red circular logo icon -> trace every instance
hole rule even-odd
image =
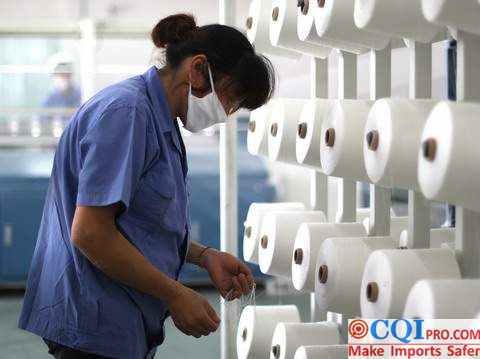
[[[369,329],[368,324],[363,320],[358,319],[351,322],[348,329],[350,336],[356,339],[360,339],[365,337],[368,333]]]

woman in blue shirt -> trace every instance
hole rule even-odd
[[[197,27],[193,18],[187,15],[174,15],[161,20],[152,31],[152,39],[156,46],[165,49],[165,66],[160,68],[151,67],[147,72],[104,89],[87,101],[75,114],[60,140],[56,154],[40,230],[29,276],[19,327],[41,336],[49,346],[49,352],[57,358],[152,358],[158,345],[164,341],[163,321],[170,315],[178,329],[188,335],[198,337],[209,334],[218,328],[220,320],[206,299],[177,281],[178,274],[185,260],[207,270],[215,286],[224,298],[229,292],[234,299],[250,291],[254,282],[250,270],[237,258],[188,240],[190,230],[188,200],[186,185],[187,166],[185,150],[176,119],[180,119],[186,129],[194,132],[224,120],[239,108],[255,109],[269,100],[274,87],[274,72],[269,61],[256,53],[244,35],[231,27],[216,25]]]

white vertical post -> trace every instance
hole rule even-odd
[[[480,102],[480,71],[478,71],[478,67],[480,59],[480,36],[458,31],[457,36],[457,98],[461,101]]]
[[[310,95],[311,99],[322,98],[328,98],[328,59],[321,59],[313,57],[311,58],[310,75]],[[311,209],[316,210],[320,210],[327,214],[329,206],[328,197],[328,176],[317,170],[311,170],[310,191]],[[313,322],[321,321],[326,319],[326,312],[319,309],[316,304],[315,293],[310,293],[310,320]]]
[[[84,18],[79,21],[80,33],[81,33],[80,46],[80,80],[82,96],[82,103],[94,95],[95,91],[96,61],[96,25],[94,20],[90,18]]]
[[[412,41],[408,41],[409,59],[410,64],[409,83],[409,94],[410,98],[414,99],[418,98],[425,99],[431,98],[432,62],[432,48],[431,44],[425,44]],[[413,190],[408,190],[408,211],[409,215],[408,222],[408,248],[428,248],[430,244],[430,205],[428,200],[426,200],[422,194]]]
[[[310,206],[312,210],[323,211],[327,215],[329,210],[328,189],[328,178],[326,175],[319,171],[312,169],[310,175]]]
[[[220,125],[220,219],[221,223],[220,234],[220,249],[233,255],[238,257],[238,190],[237,159],[236,155],[237,147],[237,117],[234,115],[229,117],[226,123]],[[235,335],[238,318],[239,303],[236,301],[230,302],[227,311],[226,301],[221,297],[221,359],[236,359]],[[235,0],[219,0],[219,24],[234,25],[235,17]]]
[[[432,94],[432,87],[431,83],[432,79],[432,45],[429,43],[421,43],[413,41],[408,41],[409,57],[409,65],[410,69],[409,76],[409,96],[413,99],[430,99]]]
[[[457,97],[459,101],[480,101],[480,71],[477,70],[480,63],[480,37],[458,31],[457,40]],[[456,215],[456,247],[462,275],[467,278],[480,278],[480,214],[457,206]]]
[[[310,76],[311,74],[310,83],[310,99],[323,98],[328,98],[328,59],[321,59],[313,57],[311,59]],[[312,210],[320,210],[327,214],[328,212],[328,176],[317,170],[311,170],[310,195],[310,202]]]
[[[322,59],[314,57],[311,57],[311,61],[310,96],[312,99],[319,98],[328,98],[328,59]]]
[[[338,99],[353,99],[357,98],[357,55],[343,51],[337,49],[338,57]],[[356,222],[356,217],[357,200],[356,191],[357,182],[348,179],[337,178],[337,212],[334,220],[337,222]],[[341,313],[327,312],[327,319],[340,325],[342,338],[346,342],[348,339],[347,330],[348,319],[357,313]]]
[[[389,97],[391,93],[391,49],[388,45],[385,49],[379,50],[371,50],[370,57],[370,97],[372,101],[380,98]],[[391,196],[391,190],[377,186],[371,184],[370,189],[370,222],[369,235],[376,236],[389,235],[390,231],[390,218]]]
[[[357,96],[357,55],[339,50],[338,53],[339,57],[338,68],[338,99],[355,99]],[[337,222],[356,222],[356,181],[340,178],[338,180],[338,210],[336,218]]]

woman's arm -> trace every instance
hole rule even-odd
[[[204,264],[205,255],[207,251],[214,251],[213,247],[207,249],[207,247],[202,245],[196,241],[191,240],[189,244],[189,251],[187,254],[186,262],[194,264],[197,265],[201,267],[204,267],[205,262]]]
[[[189,251],[187,255],[187,262],[197,265],[207,270],[213,283],[217,288],[223,297],[229,300],[239,298],[242,294],[247,295],[253,287],[253,276],[249,268],[239,259],[225,252],[219,251],[213,248],[206,247],[195,241],[190,241]]]
[[[134,288],[166,301],[170,300],[179,294],[181,285],[156,269],[116,228],[114,219],[118,209],[117,205],[102,207],[77,207],[72,226],[72,243],[99,269],[112,278]]]
[[[195,336],[207,335],[218,328],[219,319],[214,310],[203,297],[162,273],[147,260],[117,229],[115,223],[115,218],[120,209],[119,204],[101,207],[77,207],[72,226],[72,242],[89,260],[95,266],[113,279],[124,284],[165,301],[170,308],[174,321],[178,328],[187,334]]]

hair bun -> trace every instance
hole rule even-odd
[[[192,15],[184,14],[175,14],[167,17],[159,21],[152,31],[151,36],[153,43],[160,48],[165,48],[169,45],[173,44],[177,44],[186,40],[191,37],[193,33],[197,28],[195,19]]]

